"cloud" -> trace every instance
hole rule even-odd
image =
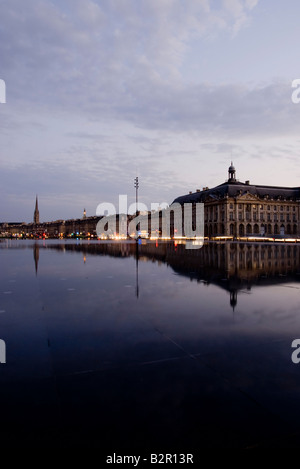
[[[189,84],[180,76],[183,57],[193,39],[224,31],[236,34],[246,21],[258,2],[254,0],[225,0],[221,2],[168,0],[109,0],[98,2],[90,0],[67,0],[63,2],[44,0],[11,0],[5,3],[2,12],[2,27],[0,33],[0,53],[8,89],[8,99],[24,113],[29,108],[54,113],[58,110],[73,114],[80,114],[93,121],[125,121],[144,129],[164,129],[177,132],[193,131],[205,135],[216,131],[224,135],[245,134],[257,134],[277,132],[284,134],[294,132],[299,124],[298,109],[291,104],[291,92],[290,83],[277,83],[253,88],[238,84],[225,85],[205,83]]]
[[[92,213],[96,205],[113,194],[130,191],[137,171],[141,177],[144,200],[171,201],[179,194],[195,188],[218,183],[221,172],[226,176],[229,157],[242,160],[255,175],[251,162],[258,155],[258,161],[280,160],[280,156],[288,153],[294,164],[299,148],[298,136],[300,107],[291,102],[293,77],[254,85],[239,81],[234,75],[228,84],[221,84],[222,76],[215,78],[214,82],[206,80],[201,68],[205,60],[227,68],[227,76],[231,76],[230,65],[222,55],[223,39],[230,53],[233,46],[246,56],[248,43],[243,35],[255,15],[258,0],[101,0],[25,0],[8,0],[1,3],[0,53],[1,61],[0,78],[5,80],[7,87],[7,104],[0,107],[1,145],[4,156],[1,161],[3,199],[9,196],[16,207],[20,198],[30,198],[40,191],[49,202],[48,218],[73,216],[83,202]],[[282,142],[264,145],[263,141],[282,138]],[[205,57],[204,50],[208,44],[213,45]],[[50,207],[55,198],[56,202],[51,216]],[[292,144],[290,149],[284,146],[284,141]],[[64,207],[60,213],[60,200]],[[199,69],[199,74],[190,78]]]
[[[105,113],[109,109],[116,109],[119,102],[125,107],[133,107],[137,99],[131,85],[138,86],[140,92],[151,92],[154,86],[167,86],[169,82],[181,83],[180,68],[185,52],[194,38],[208,35],[224,29],[229,32],[236,28],[237,18],[247,16],[249,8],[244,2],[225,2],[225,6],[213,9],[207,0],[195,0],[191,2],[183,2],[179,0],[109,0],[98,2],[90,0],[67,0],[63,2],[52,2],[48,0],[11,0],[4,3],[1,13],[0,50],[2,61],[2,72],[8,84],[11,98],[51,107],[62,106],[71,109],[83,109],[92,113],[98,112],[99,108]]]
[[[232,31],[233,35],[236,35],[243,26],[246,25],[249,20],[249,13],[257,4],[259,0],[244,0],[246,1],[238,0],[223,0],[224,8],[234,20]]]
[[[254,135],[287,134],[296,132],[299,125],[300,109],[291,103],[291,88],[290,83],[281,83],[260,87],[250,88],[246,85],[216,85],[202,84],[179,89],[171,86],[153,87],[151,95],[139,94],[140,90],[135,88],[138,99],[136,104],[130,108],[122,108],[122,103],[119,104],[119,113],[137,125],[149,128],[163,128],[175,131],[196,131],[204,135],[208,135],[212,132],[222,135]]]

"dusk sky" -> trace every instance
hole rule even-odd
[[[0,104],[1,221],[32,221],[36,194],[38,194],[41,221],[82,217],[84,207],[89,217],[95,215],[98,204],[105,202],[118,203],[118,194],[127,194],[129,203],[135,202],[134,178],[138,175],[140,183],[139,199],[149,207],[151,203],[172,202],[174,198],[205,186],[212,187],[225,181],[230,160],[234,162],[239,180],[257,184],[292,186],[300,186],[300,105],[292,102],[292,81],[300,77],[299,47],[300,39],[300,0],[0,0],[0,78],[6,82],[6,104]]]

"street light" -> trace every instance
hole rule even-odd
[[[138,189],[139,185],[138,178],[137,176],[134,180],[134,186],[136,190],[136,216],[138,216]]]

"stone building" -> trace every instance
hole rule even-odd
[[[205,237],[225,236],[241,237],[246,236],[277,236],[300,237],[300,188],[270,186],[250,184],[250,181],[241,182],[237,180],[235,168],[231,162],[228,172],[228,180],[212,189],[207,188],[176,198],[172,203],[191,203],[195,205],[198,201],[204,203],[204,215]]]
[[[300,238],[300,187],[281,187],[250,184],[250,181],[240,182],[236,177],[236,169],[231,162],[228,172],[228,179],[223,183],[211,189],[207,187],[176,198],[168,209],[162,210],[154,213],[150,212],[139,216],[136,225],[138,231],[145,232],[149,238],[164,236],[164,226],[168,226],[167,234],[168,238],[187,236],[185,232],[184,213],[187,213],[182,208],[186,202],[192,205],[192,229],[195,230],[197,220],[196,214],[196,203],[204,203],[204,236],[209,238],[220,237],[229,237],[233,238],[246,237],[253,237],[259,239],[266,237]],[[81,219],[59,220],[41,223],[39,219],[38,198],[36,202],[33,223],[0,223],[0,236],[19,235],[28,236],[71,237],[75,236],[92,237],[98,237],[96,227],[102,216],[87,217],[85,209]],[[115,233],[110,233],[117,236],[120,232],[126,233],[126,223],[128,228],[133,216],[118,215],[116,217]]]

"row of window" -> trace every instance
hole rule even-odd
[[[281,259],[281,264],[283,265],[288,262],[288,259],[286,259],[282,260],[282,258],[278,252],[275,252],[274,255],[271,251],[267,252],[268,253],[262,252],[259,256],[259,253],[254,253],[253,260],[263,260],[267,257],[269,259]],[[242,253],[240,252],[238,256],[238,260],[242,261],[244,260],[248,261],[252,259],[251,256],[248,256],[247,253]],[[230,261],[233,262],[237,260],[237,258],[234,253],[230,253]],[[296,260],[294,260],[294,264],[296,264]],[[289,259],[291,257],[290,253],[289,255]]]
[[[253,221],[265,221],[265,217],[267,222],[268,221],[275,221],[273,222],[282,221],[286,221],[288,222],[293,221],[297,221],[296,218],[296,214],[293,214],[292,220],[290,215],[288,213],[285,218],[285,215],[281,213],[279,217],[276,213],[272,216],[269,212],[266,216],[262,213],[260,213],[258,218],[258,214],[254,212],[252,216]],[[234,212],[230,212],[229,215],[229,220],[231,221],[235,221]],[[244,217],[242,212],[238,212],[238,219],[239,221],[243,221]],[[245,220],[247,221],[251,221],[251,218],[250,213],[246,213]]]
[[[261,225],[255,224],[253,228],[250,224],[245,225],[240,223],[237,228],[237,232],[240,236],[244,236],[246,234],[250,235],[253,234],[259,234],[263,235],[268,234],[282,235],[286,234],[290,235],[293,234],[297,234],[297,225],[295,224],[293,225],[287,224],[287,226],[275,224],[273,228],[271,224],[265,225]],[[230,227],[230,235],[235,235],[236,228],[234,224],[230,224],[229,229]]]
[[[267,205],[267,206],[262,204],[243,204],[239,203],[238,206],[239,209],[243,209],[245,205],[246,211],[251,211],[251,207],[254,211],[255,210],[261,209],[260,210],[266,209],[269,211],[270,211],[272,207],[274,211],[283,211],[286,209],[289,213],[290,209],[290,206],[288,205],[277,205]],[[232,203],[230,203],[230,209],[232,209],[234,208],[234,204]],[[294,212],[296,211],[296,207],[294,205],[292,208]]]

